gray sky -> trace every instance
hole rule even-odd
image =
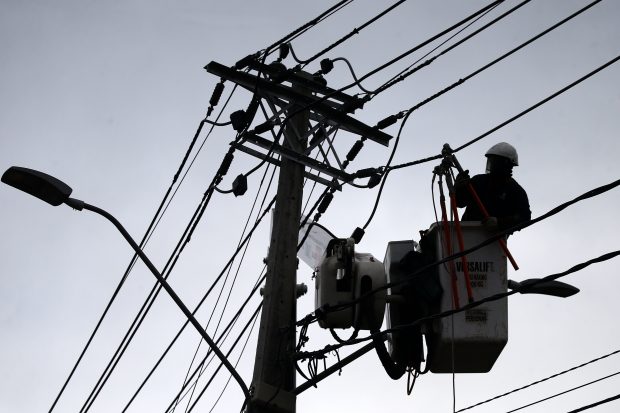
[[[217,79],[202,69],[212,59],[227,65],[269,45],[329,7],[333,2],[197,2],[4,1],[0,5],[0,169],[18,165],[46,171],[73,186],[74,196],[111,211],[138,240],[145,231],[203,117]],[[0,412],[29,412],[49,409],[133,255],[116,230],[97,215],[50,207],[4,185],[0,190],[0,332]],[[437,154],[445,141],[455,147],[479,135],[617,56],[620,37],[618,2],[607,0],[521,51],[415,112],[404,128],[394,164]],[[508,141],[517,147],[521,161],[514,176],[528,192],[534,216],[620,176],[619,67],[615,64],[542,107],[459,153],[460,162],[473,173],[484,172],[484,152],[495,142]],[[564,300],[538,296],[515,296],[509,299],[509,342],[490,374],[456,375],[456,405],[458,409],[619,349],[617,259],[590,267],[564,279],[582,289],[577,296]],[[420,102],[587,4],[583,1],[536,0],[366,105],[355,117],[369,125]],[[518,280],[551,274],[618,248],[616,217],[620,194],[617,189],[581,203],[510,238],[510,249],[522,268],[509,277]],[[393,382],[372,352],[298,397],[297,412],[378,411],[452,411],[452,376],[430,374],[419,378],[412,395],[407,397],[405,379]],[[348,58],[360,76],[483,6],[487,1],[409,1],[325,56]],[[190,308],[196,304],[235,249],[262,175],[263,169],[252,175],[245,197],[215,194],[201,222],[169,279]],[[388,241],[415,238],[434,221],[430,186],[434,162],[391,172],[376,215],[358,249],[383,259]],[[182,314],[162,294],[90,412],[120,411],[183,322]],[[72,412],[80,409],[152,286],[153,276],[140,263],[130,276],[55,411]],[[234,136],[232,128],[220,128],[211,133],[146,250],[157,266],[163,268]],[[181,386],[199,338],[189,329],[132,405],[130,411],[163,411]],[[299,57],[311,56],[382,10],[388,3],[358,0],[292,42]],[[471,411],[483,412],[507,411],[620,370],[620,355],[613,357]],[[368,219],[377,191],[347,188],[337,196],[320,222],[344,237]],[[260,272],[267,247],[269,226],[267,219],[254,236],[235,284],[219,332],[251,289]],[[567,411],[617,394],[620,379],[615,377],[524,410],[531,412]],[[391,150],[369,142],[350,170],[385,164]],[[243,396],[233,381],[214,411],[237,411]],[[258,161],[238,152],[222,187],[229,187],[235,176],[250,169]],[[198,403],[199,411],[209,411],[228,378],[222,373]],[[363,83],[371,89],[422,56],[415,54]],[[238,370],[247,383],[251,378],[256,328],[239,363]],[[197,316],[204,324],[215,307],[209,332],[213,334],[221,309],[214,292]],[[353,81],[342,61],[326,78],[333,88]],[[306,350],[319,349],[332,339],[313,324]],[[221,118],[248,105],[249,93],[236,92]],[[298,302],[299,317],[313,311],[314,297],[309,293]],[[356,138],[344,133],[337,143],[343,155]],[[312,287],[311,270],[303,265],[297,279]],[[517,3],[509,0],[481,21],[487,21]],[[611,412],[619,409],[616,401],[592,411]],[[258,302],[255,297],[241,319],[245,323]],[[399,124],[385,130],[395,136]],[[223,292],[231,290],[233,272]],[[318,71],[318,60],[306,69]],[[225,96],[233,89],[227,81]]]

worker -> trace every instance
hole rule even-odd
[[[455,187],[457,207],[467,207],[461,219],[461,221],[482,221],[483,225],[489,229],[501,231],[519,224],[527,222],[531,219],[531,213],[528,198],[525,191],[512,177],[512,170],[514,166],[518,166],[518,155],[516,149],[511,145],[505,142],[501,142],[492,146],[485,154],[487,159],[486,174],[479,174],[470,179],[467,171],[460,172],[455,181]],[[490,216],[486,219],[468,189],[468,182],[470,182]]]

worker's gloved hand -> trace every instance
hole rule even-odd
[[[467,185],[470,179],[468,170],[464,170],[457,175],[455,179],[454,185],[457,187],[461,187]]]
[[[495,231],[498,227],[498,221],[497,217],[494,217],[490,216],[488,217],[483,219],[482,222],[483,227],[487,229],[488,230]]]

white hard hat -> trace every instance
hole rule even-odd
[[[516,150],[513,146],[505,142],[501,142],[494,145],[486,152],[485,156],[493,155],[502,157],[506,158],[510,160],[513,166],[518,166],[518,155]]]

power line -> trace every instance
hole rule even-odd
[[[467,304],[457,309],[449,310],[420,318],[410,323],[396,326],[375,333],[371,333],[369,336],[352,340],[345,343],[329,344],[320,350],[309,352],[298,352],[298,358],[303,358],[320,357],[343,346],[356,344],[396,331],[411,328],[437,319],[444,318],[463,312],[487,303],[500,300],[516,294],[516,289],[508,292],[496,294]],[[533,286],[558,279],[570,274],[577,272],[593,264],[610,260],[620,255],[620,250],[616,250],[577,264],[567,270],[560,273],[552,274],[533,281],[529,286]],[[305,319],[304,317],[297,325],[312,322],[311,318]],[[345,307],[352,305],[351,302],[331,308]],[[374,292],[373,291],[359,298],[364,299],[368,295]],[[432,265],[437,265],[445,260],[441,260]],[[453,256],[447,258],[453,259],[457,257]],[[470,254],[469,249],[465,254]],[[397,283],[391,283],[392,286]]]
[[[80,413],[87,412],[93,404],[122,357],[126,349],[138,330],[162,288],[159,283],[155,283],[150,292],[120,344],[116,351],[81,408]],[[232,153],[233,147],[231,146],[218,171],[210,184],[193,216],[167,262],[162,272],[164,280],[168,278],[177,261],[185,247],[189,242],[194,231],[201,219],[214,191],[214,188],[226,172],[232,160]]]
[[[552,375],[504,393],[483,401],[458,410],[456,413],[462,412],[479,406],[528,388],[565,374],[576,370],[619,353],[620,353],[620,350],[616,350],[609,353],[573,367]]]
[[[264,210],[259,220],[254,225],[244,239],[241,245],[238,247],[212,284],[193,311],[194,314],[198,311],[215,286],[232,263],[245,244],[248,242],[251,236],[264,217],[270,210],[275,201],[275,197],[273,197]],[[190,322],[186,321],[173,341],[174,342],[189,323]],[[155,369],[172,345],[172,343],[166,350],[164,354],[157,363]],[[139,391],[154,371],[152,370],[140,387]],[[137,395],[137,391],[132,399]],[[256,292],[255,288],[252,293]]]
[[[234,286],[238,276],[248,248],[249,246],[249,242],[247,242],[238,264],[236,271],[231,284],[228,288],[228,293],[226,298],[218,321],[215,330],[216,333],[219,328],[228,304]],[[269,171],[269,167],[267,167],[262,178],[255,198],[238,243],[238,246],[243,240],[244,234],[248,227],[252,215],[257,202],[265,179]],[[222,294],[226,286],[232,267],[230,266],[219,293],[217,299],[206,326],[208,326],[216,310]],[[259,210],[260,211],[263,207],[272,184],[276,168],[274,167],[262,200]],[[186,380],[191,370],[191,367],[203,340],[201,339],[188,369]],[[255,221],[259,221],[259,216],[257,216]]]
[[[583,411],[588,410],[591,408],[604,404],[615,400],[620,399],[620,394],[618,394],[618,395],[610,397],[595,403],[573,410],[567,413],[577,413]]]
[[[181,180],[177,186],[176,190],[170,195],[172,189],[176,183],[198,138],[207,119],[215,105],[217,105],[220,96],[223,89],[223,83],[220,83],[221,87],[214,90],[206,116],[200,123],[180,164],[177,171],[173,177],[172,181],[153,217],[139,245],[142,250],[145,247],[154,232],[183,181],[185,176]],[[138,255],[134,254],[110,299],[73,367],[51,406],[49,411],[52,412],[67,386],[93,340],[108,312],[125,282],[137,260]],[[237,86],[235,85],[230,95],[218,115],[216,119],[220,118]],[[212,127],[204,140],[203,145],[213,129]],[[193,160],[188,167],[185,173],[192,167]],[[165,207],[166,201],[169,201]]]
[[[508,16],[532,0],[525,0],[515,6],[499,16],[463,38],[436,55],[417,66],[413,67],[423,59],[476,22],[500,4],[498,4],[487,10],[470,23],[423,56],[408,67],[393,77],[372,93],[374,94],[378,94],[398,83],[402,81],[419,70],[431,64],[438,58],[449,52],[459,46],[504,18]]]
[[[297,60],[301,64],[306,65],[344,42],[358,33],[365,28],[381,18],[397,7],[408,0],[399,0],[363,24],[358,28],[354,28],[350,33],[342,37],[335,42],[309,58],[304,60]]]
[[[542,399],[536,401],[520,407],[506,412],[507,413],[512,413],[523,409],[540,403],[551,399],[571,392],[596,383],[618,375],[620,375],[620,371],[606,376],[575,387]],[[620,397],[619,395],[615,397]],[[581,410],[576,410],[579,411]]]
[[[282,44],[290,41],[296,38],[331,15],[339,11],[353,2],[353,0],[343,0],[338,3],[308,22],[296,29],[292,32],[272,44],[265,49],[266,53],[268,53],[277,47]]]
[[[257,307],[250,320],[245,326],[241,334],[237,338],[229,350],[226,354],[228,358],[240,340],[243,334],[248,327],[251,321],[253,321],[258,315],[263,305],[262,300]],[[187,412],[191,412],[195,407],[198,402],[204,394],[206,390],[212,382],[223,365],[220,363],[205,386],[201,391],[192,405]]]
[[[568,85],[512,117],[484,133],[453,150],[455,153],[475,143],[528,113],[558,96],[569,90],[580,83],[620,60],[620,55],[619,55]],[[441,159],[443,155],[436,155],[405,163],[392,166],[388,169],[392,170],[400,169],[436,160]]]
[[[258,319],[256,316],[248,334],[245,342],[241,350],[238,358],[236,363],[235,364],[235,368],[236,368],[245,350],[250,338],[254,328],[255,324]],[[227,388],[229,383],[232,378],[232,376],[230,376],[227,381],[223,389],[210,410],[209,413],[211,413],[215,408],[219,402],[224,393]]]
[[[469,254],[506,236],[506,235],[529,227],[553,216],[573,205],[584,200],[598,196],[615,188],[620,185],[620,179],[619,179],[608,184],[595,188],[584,193],[569,201],[563,203],[544,214],[525,223],[519,224],[499,232],[476,245],[427,265],[410,274],[410,277],[420,274],[437,266]],[[395,282],[387,283],[383,286],[371,290],[357,299],[344,303],[329,307],[321,308],[320,311],[325,312],[337,311],[352,306],[378,292],[389,288],[408,283],[410,278]],[[588,261],[587,266],[594,262]]]
[[[466,76],[460,79],[456,82],[440,91],[434,95],[417,104],[409,109],[410,110],[414,111],[440,96],[456,87],[461,85],[468,80],[503,60],[547,34],[556,29],[585,11],[602,1],[603,0],[595,0],[576,12],[555,24],[531,38],[525,42],[514,48]]]

